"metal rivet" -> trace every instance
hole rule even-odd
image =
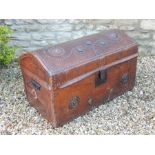
[[[117,38],[117,34],[115,33],[113,33],[110,35],[112,39],[116,39]]]
[[[93,43],[90,41],[86,41],[87,46],[88,45],[91,45]]]
[[[79,47],[78,49],[77,47],[77,51],[81,53],[85,52],[84,51],[83,49]]]
[[[73,96],[69,105],[69,109],[73,109],[74,108],[78,105],[80,101],[80,97],[78,96]]]
[[[105,45],[105,42],[103,41],[100,42],[101,45]]]
[[[124,84],[128,82],[129,77],[127,73],[123,74],[122,77],[121,82]]]
[[[91,105],[93,104],[93,101],[92,97],[89,97],[88,100],[88,104]]]

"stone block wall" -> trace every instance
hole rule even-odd
[[[14,30],[13,37],[10,45],[14,45],[18,46],[18,49],[15,56],[19,56],[22,52],[29,51],[37,49],[44,47],[48,45],[53,45],[70,40],[81,37],[87,35],[99,32],[104,30],[117,28],[123,30],[136,40],[139,45],[139,51],[140,55],[144,56],[151,55],[155,55],[155,20],[124,20],[126,19],[120,20],[115,20],[111,19],[107,20],[103,19],[84,19],[76,20],[70,19],[72,20],[66,19],[59,20],[43,19],[6,19],[2,20],[1,18],[0,23],[1,24],[5,24],[9,26],[10,28]]]

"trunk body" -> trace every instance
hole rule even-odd
[[[135,83],[138,48],[136,43],[123,32],[118,30],[110,30],[97,34],[81,38],[69,42],[35,51],[26,53],[20,57],[20,61],[25,87],[25,91],[29,102],[50,122],[56,127],[60,126],[69,121],[81,115],[92,108],[97,106],[133,88]]]

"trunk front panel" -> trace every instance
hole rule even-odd
[[[98,76],[98,72],[78,82],[64,88],[59,89],[54,93],[55,101],[54,99],[56,113],[57,125],[58,126],[63,124],[87,111],[93,107],[99,105],[104,102],[110,100],[115,97],[133,88],[135,82],[136,68],[137,57],[126,62],[117,65],[107,69],[106,80],[102,83],[96,87],[95,80]]]

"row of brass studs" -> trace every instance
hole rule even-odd
[[[97,40],[97,41],[93,43],[92,41],[88,40],[84,43],[88,46],[90,46],[94,44],[99,43],[99,45],[104,46],[107,44],[107,40],[105,41],[101,39],[99,40]],[[110,36],[112,40],[113,41],[117,40],[118,37],[116,33],[112,33],[111,35],[110,33]],[[82,53],[84,53],[84,48],[80,47],[78,47],[76,48],[77,52]]]
[[[78,96],[73,96],[69,105],[69,109],[72,109],[78,106],[80,102],[80,97]],[[127,73],[126,73],[122,75],[122,79],[121,80],[122,84],[126,84],[127,83],[129,78]],[[93,98],[92,97],[88,97],[88,101],[87,99],[88,105],[90,105],[90,107],[93,103]]]

